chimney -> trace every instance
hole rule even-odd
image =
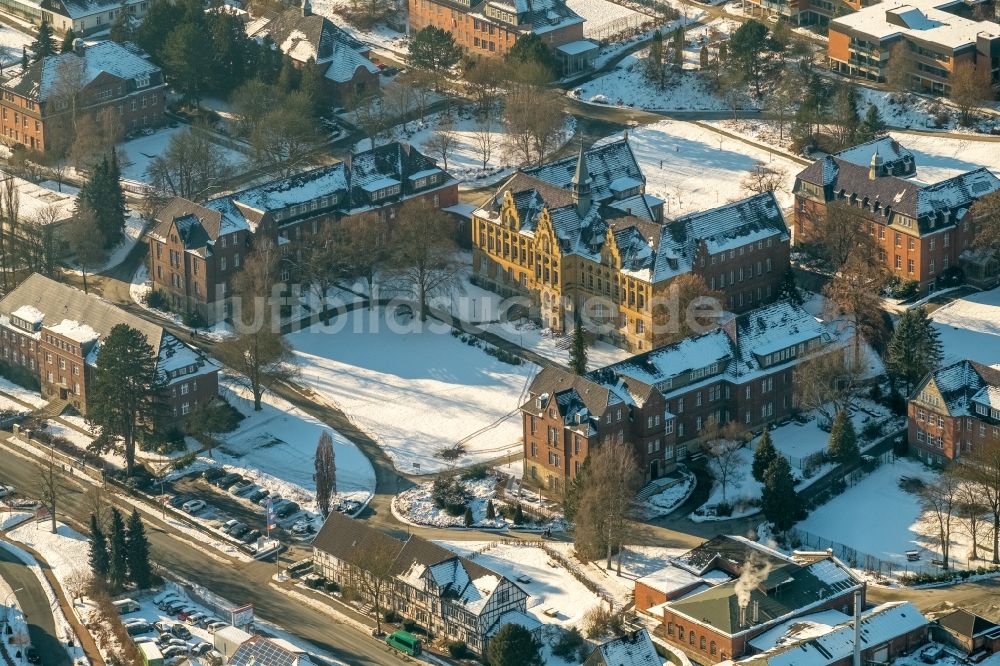
[[[759,611],[759,601],[754,599],[752,606],[752,622],[756,624],[758,623]]]
[[[854,596],[854,620],[853,624],[854,642],[853,657],[852,666],[861,666],[861,618],[862,594],[860,589],[855,591]]]
[[[884,174],[883,162],[877,148],[876,148],[871,161],[869,175],[869,180],[874,180]]]
[[[303,0],[302,5],[302,16],[307,17],[312,15],[312,9],[311,4],[309,0]]]

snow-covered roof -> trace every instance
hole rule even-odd
[[[18,94],[37,100],[45,100],[60,86],[62,80],[79,78],[80,84],[87,85],[103,73],[127,80],[150,78],[158,75],[161,69],[136,53],[134,49],[112,41],[102,41],[84,45],[83,56],[73,51],[53,55],[31,64],[26,70],[4,83],[4,87]]]
[[[138,5],[146,0],[58,0],[57,6],[62,5],[62,14],[75,20],[101,13],[119,9],[123,6],[127,6]],[[51,10],[51,6],[46,3],[45,10]]]
[[[944,9],[957,4],[955,0],[889,0],[833,19],[830,24],[831,30],[848,31],[868,37],[877,42],[902,34],[951,49],[958,49],[964,46],[977,44],[977,38],[984,37],[990,39],[1000,37],[1000,25],[992,21],[978,21],[960,16]]]
[[[17,318],[32,324],[40,324],[44,319],[45,315],[37,308],[31,305],[23,305],[10,312],[10,316]]]
[[[369,48],[325,17],[317,14],[305,13],[299,8],[289,8],[265,24],[255,23],[247,28],[249,34],[256,36],[269,35],[281,51],[297,62],[305,63],[311,60],[324,69],[323,76],[327,79],[341,83],[351,81],[359,67],[375,75],[379,70],[367,57]]]
[[[571,42],[558,46],[556,50],[571,56],[580,54],[596,50],[600,48],[598,44],[590,40],[585,39]]]
[[[501,614],[497,620],[487,632],[486,636],[492,636],[504,626],[510,624],[517,625],[533,633],[542,627],[542,623],[533,616],[521,611],[515,610],[510,610]]]
[[[384,176],[384,177],[377,178],[364,183],[360,187],[368,192],[373,192],[393,186],[401,184],[399,180],[391,177]]]
[[[691,586],[696,585],[702,582],[702,578],[674,565],[669,565],[653,573],[640,578],[635,582],[667,595],[672,595]]]
[[[600,645],[596,648],[594,657],[589,658],[587,663],[595,663],[607,666],[661,666],[663,661],[659,656],[646,629],[640,629],[611,640]]]
[[[816,637],[827,633],[840,624],[851,621],[851,616],[834,609],[829,609],[790,620],[774,627],[750,640],[749,644],[757,651],[764,652],[780,646]]]
[[[956,417],[973,414],[975,402],[991,408],[1000,409],[1000,370],[968,360],[963,360],[939,369],[928,375],[914,390],[911,399],[919,399],[929,384],[933,384],[940,394],[949,415]]]
[[[334,165],[319,167],[282,179],[273,181],[238,192],[227,197],[237,204],[261,212],[280,210],[295,205],[306,203],[325,196],[338,196],[344,193],[348,187],[345,166],[343,162]],[[211,201],[206,206],[215,207]]]
[[[64,319],[58,324],[48,327],[49,331],[84,345],[97,339],[99,335],[93,328],[84,323],[69,319]]]

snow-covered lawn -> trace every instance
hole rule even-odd
[[[623,606],[630,602],[634,591],[634,581],[661,569],[668,564],[669,559],[684,553],[688,549],[652,546],[626,545],[623,552],[621,575],[617,574],[617,558],[613,562],[612,570],[608,571],[605,567],[606,562],[602,560],[582,563],[575,558],[572,542],[554,542],[547,545],[562,555],[618,604]]]
[[[314,453],[321,434],[325,430],[333,438],[336,469],[337,498],[363,504],[368,502],[375,490],[375,474],[370,462],[355,445],[311,416],[273,394],[265,394],[261,412],[254,412],[252,400],[247,390],[224,377],[219,390],[228,402],[245,416],[236,430],[221,437],[222,444],[213,451],[214,458],[204,455],[199,456],[196,468],[213,464],[222,464],[227,470],[242,474],[270,492],[294,501],[304,509],[315,511]]]
[[[736,472],[726,485],[724,493],[721,482],[714,481],[708,500],[691,514],[691,519],[698,522],[744,517],[759,512],[759,502],[762,492],[762,485],[750,474],[754,451],[748,446],[744,446],[734,454],[738,459]],[[728,504],[733,512],[726,516],[716,516],[715,511],[718,504]],[[710,473],[715,474],[715,461],[710,461],[709,465]]]
[[[648,50],[643,50],[625,57],[613,71],[590,81],[570,92],[574,96],[586,102],[621,107],[638,108],[656,111],[725,111],[729,109],[724,101],[713,92],[705,79],[695,72],[686,71],[673,77],[664,90],[651,84],[644,74],[645,62]]]
[[[411,144],[423,153],[438,160],[439,165],[443,167],[445,163],[440,153],[428,146],[440,131],[446,131],[455,143],[447,154],[447,171],[459,180],[474,181],[481,185],[496,181],[512,172],[518,159],[509,147],[505,130],[499,119],[494,118],[485,125],[478,120],[469,106],[452,114],[450,118],[438,113],[430,115],[423,120],[396,126],[393,130],[393,137]],[[556,151],[572,138],[576,124],[576,118],[569,116],[552,145],[552,152]],[[484,168],[482,142],[486,141],[483,134],[488,131],[489,155]],[[370,139],[363,139],[354,146],[356,151],[367,150],[371,145]]]
[[[923,182],[934,183],[980,167],[986,167],[995,173],[1000,173],[1000,137],[978,137],[970,135],[968,139],[901,132],[891,132],[891,136],[902,145],[914,153],[917,167],[916,179]]]
[[[921,550],[921,566],[926,567],[930,559],[940,557],[940,548],[930,516],[923,516],[918,496],[899,487],[900,477],[917,478],[932,482],[937,473],[911,459],[899,459],[894,463],[884,464],[859,482],[811,513],[798,527],[815,535],[841,543],[860,551],[859,559],[866,553],[902,567],[907,565],[906,550]],[[957,524],[953,530],[951,555],[956,562],[964,564],[968,551],[968,543]],[[858,561],[856,566],[863,567],[865,561]]]
[[[958,299],[934,311],[931,316],[940,335],[945,363],[951,363],[964,359],[968,359],[988,365],[1000,364],[1000,287],[987,292],[978,293]]]
[[[750,194],[741,188],[741,180],[761,164],[773,169],[782,168],[787,175],[787,188],[775,193],[782,207],[791,205],[791,189],[795,175],[803,168],[799,164],[783,157],[774,156],[763,149],[723,135],[694,123],[672,120],[665,120],[653,124],[640,127],[629,133],[631,145],[646,178],[647,184],[646,191],[667,201],[664,213],[670,218],[711,208],[744,198]]]
[[[299,363],[300,382],[343,410],[385,449],[400,470],[428,473],[448,468],[452,464],[437,457],[436,453],[461,443],[466,450],[455,463],[462,465],[488,461],[520,447],[521,426],[517,411],[527,386],[538,368],[532,364],[508,365],[451,335],[451,328],[433,319],[422,323],[416,318],[398,319],[383,308],[355,310],[333,319],[330,326],[317,325],[287,336]]]
[[[384,24],[380,23],[368,28],[361,28],[350,23],[344,15],[350,8],[349,0],[317,0],[313,5],[314,13],[328,18],[335,24],[348,32],[358,39],[374,47],[375,52],[380,50],[389,53],[397,58],[406,57],[408,53],[408,37]]]
[[[530,595],[527,604],[529,613],[544,624],[559,624],[567,627],[579,625],[587,611],[600,604],[602,600],[579,581],[565,568],[549,556],[541,547],[529,545],[507,544],[496,542],[468,542],[440,541],[439,544],[513,580]],[[555,617],[546,616],[542,611],[550,607],[558,613]],[[518,577],[527,577],[531,582],[518,581]]]
[[[670,514],[674,510],[688,498],[694,490],[696,485],[696,476],[681,466],[679,470],[684,478],[661,492],[651,496],[639,505],[638,512],[645,520]]]
[[[17,30],[7,25],[0,25],[0,61],[4,66],[15,63],[20,63],[23,53],[24,47],[30,46],[34,39],[32,35]]]
[[[154,159],[165,153],[171,137],[188,129],[187,125],[181,125],[173,128],[162,128],[148,136],[143,136],[121,143],[119,149],[122,163],[121,168],[123,179],[139,182],[149,182],[147,170]],[[245,163],[247,159],[243,153],[221,146],[216,147],[221,151],[222,159],[232,167],[236,168]]]
[[[596,34],[600,37],[602,32],[614,31],[618,27],[637,25],[646,20],[653,20],[653,17],[617,3],[606,0],[568,0],[566,4],[573,11],[585,19],[584,32],[585,38]]]
[[[122,236],[118,243],[106,254],[102,264],[95,266],[87,266],[88,276],[105,271],[122,263],[142,235],[146,222],[138,211],[133,210],[128,213],[126,218]],[[69,270],[77,275],[82,275],[82,270],[78,264],[73,261]]]
[[[0,393],[14,398],[19,401],[30,405],[37,408],[46,405],[48,401],[41,397],[39,393],[30,390],[13,383],[5,378],[0,377]]]

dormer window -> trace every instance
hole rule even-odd
[[[141,89],[150,86],[150,78],[148,74],[144,74],[139,76],[134,79],[136,89]]]

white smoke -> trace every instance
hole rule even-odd
[[[767,559],[753,551],[743,566],[740,576],[735,585],[735,591],[740,610],[741,621],[746,624],[746,610],[750,602],[752,590],[758,587],[767,577],[771,570],[771,564]]]

